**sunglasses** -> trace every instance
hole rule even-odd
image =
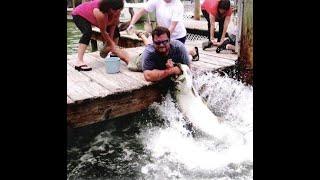
[[[161,45],[161,44],[165,45],[169,42],[168,38],[167,40],[161,41],[154,41],[153,43],[156,45]]]

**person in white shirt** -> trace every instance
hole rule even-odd
[[[171,39],[180,41],[184,44],[186,40],[186,34],[187,34],[185,26],[183,21],[184,7],[180,0],[150,0],[145,4],[144,8],[140,9],[133,17],[128,28],[126,29],[129,31],[132,29],[134,24],[145,14],[156,11],[155,12],[156,16],[157,26],[162,26],[168,28],[171,34]]]

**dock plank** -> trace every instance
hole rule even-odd
[[[235,63],[235,61],[231,60],[227,60],[223,58],[215,57],[202,54],[200,56],[200,61],[208,63],[213,65],[226,66],[234,65]]]
[[[86,73],[93,81],[97,82],[102,86],[114,93],[117,92],[129,91],[129,90],[141,88],[144,84],[137,80],[127,75],[122,73],[122,71],[119,72],[121,73],[112,74],[108,74],[106,71],[105,65],[102,61],[104,59],[98,60],[91,55],[87,54],[86,55],[86,59],[88,59],[90,63],[94,62],[95,66],[95,70],[93,71],[89,71]],[[125,64],[121,64],[122,67]]]
[[[109,95],[111,92],[97,83],[93,81],[87,76],[82,73],[75,70],[68,63],[67,65],[67,69],[68,67],[67,74],[67,95],[74,101],[70,101],[70,103],[87,99],[93,99],[99,97],[103,97]]]
[[[209,63],[198,61],[196,62],[192,62],[191,65],[192,72],[194,73],[202,71],[212,71],[213,69],[217,69],[223,66],[215,65]]]
[[[80,87],[80,85],[76,85],[78,84],[72,82],[68,82],[67,85],[67,92],[68,96],[69,96],[73,99],[75,100],[73,101],[79,101],[87,99],[91,99],[92,97],[92,95]]]
[[[139,72],[135,72],[131,71],[128,69],[126,64],[124,63],[126,62],[121,61],[120,72],[136,80],[140,83],[144,85],[148,85],[152,84],[152,83],[145,80],[144,77],[143,73]],[[93,56],[92,57],[97,59],[95,60],[102,62],[103,64],[104,60],[105,59],[99,58],[101,57],[97,54],[95,53],[91,53],[87,55],[89,56]],[[133,49],[132,47],[131,49]]]

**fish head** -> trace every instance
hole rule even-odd
[[[190,69],[187,65],[183,64],[177,64],[177,66],[181,69],[182,73],[182,74],[179,75],[174,79],[176,91],[177,90],[181,92],[186,92],[193,88],[192,79],[192,73]]]

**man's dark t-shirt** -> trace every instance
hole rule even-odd
[[[151,44],[147,45],[142,55],[142,69],[143,71],[147,70],[151,70],[155,69],[162,70],[166,69],[165,65],[168,59],[173,59],[171,60],[175,63],[180,63],[189,65],[190,61],[189,63],[188,53],[184,45],[184,44],[179,41],[175,40],[170,40],[170,45],[169,54],[165,57],[160,55],[156,52],[154,47],[153,44]]]

